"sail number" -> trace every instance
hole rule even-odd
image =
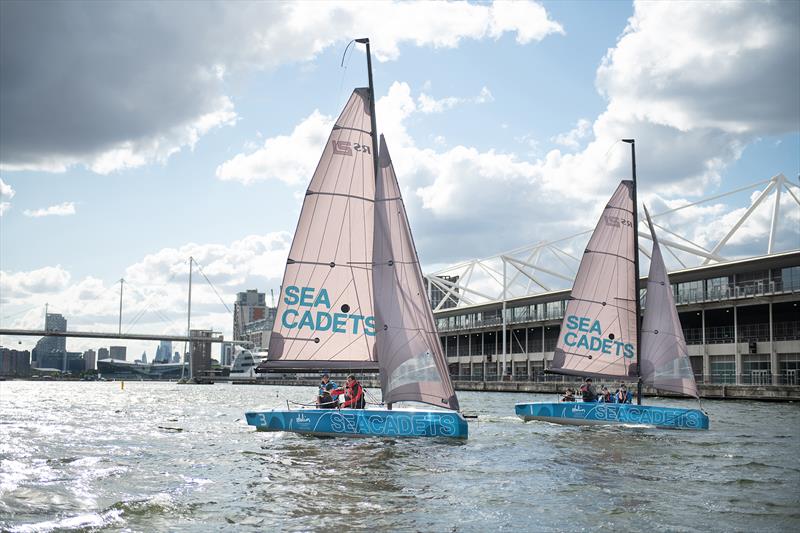
[[[607,226],[618,227],[633,227],[632,221],[622,218],[616,216],[608,215],[603,215],[603,220]]]
[[[332,140],[331,142],[334,155],[340,155],[353,156],[353,151],[361,153],[371,154],[371,150],[368,145],[346,141]]]

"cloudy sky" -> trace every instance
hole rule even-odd
[[[370,36],[373,44],[378,126],[391,150],[423,264],[429,270],[589,229],[619,179],[629,176],[629,150],[618,138],[636,137],[641,197],[658,212],[783,174],[796,184],[800,162],[800,2],[498,2],[494,3],[220,2],[1,2],[0,6],[0,323],[4,327],[42,327],[45,302],[76,329],[113,330],[117,327],[118,279],[127,280],[123,331],[181,334],[185,329],[187,257],[194,256],[229,307],[240,289],[277,290],[303,195],[335,116],[354,87],[367,84],[363,50],[352,48],[341,68],[342,53],[351,38]],[[755,188],[684,211],[663,224],[703,246],[712,247],[758,195]],[[232,317],[203,280],[193,290],[193,327],[212,327],[230,336]],[[770,212],[759,210],[729,247],[728,255],[765,253]],[[800,209],[784,194],[778,249],[800,248]],[[76,350],[100,346],[96,341],[73,339],[67,347]],[[153,355],[155,344],[130,344],[131,353]],[[0,338],[2,344],[29,347],[35,339]]]

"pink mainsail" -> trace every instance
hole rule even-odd
[[[268,359],[260,367],[261,372],[273,369],[327,369],[376,370],[375,341],[375,324],[372,289],[372,258],[375,184],[369,91],[366,87],[355,90],[335,124],[305,196],[300,217],[288,258],[270,342]]]
[[[635,378],[637,341],[636,301],[638,290],[634,272],[635,239],[633,219],[633,181],[622,181],[606,206],[584,253],[570,296],[550,370],[557,373],[582,376]]]
[[[641,378],[643,383],[658,389],[671,391],[699,398],[698,390],[690,362],[686,345],[665,266],[653,225],[646,207],[645,212],[651,232],[653,243],[652,255],[647,284],[646,302],[641,333],[642,337],[641,354]]]
[[[382,135],[380,139],[379,176],[376,184],[373,281],[374,287],[377,336],[377,348],[383,401],[388,404],[400,401],[416,401],[457,410],[459,406],[449,375],[447,364],[435,327],[432,311],[425,294],[422,274],[400,190],[385,141]]]

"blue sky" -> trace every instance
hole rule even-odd
[[[592,226],[601,203],[628,172],[628,148],[613,142],[621,136],[636,136],[642,196],[657,207],[674,206],[783,173],[795,183],[800,166],[799,42],[800,10],[797,3],[684,3],[570,2],[463,4],[233,4],[72,3],[47,10],[7,1],[0,8],[3,21],[0,162],[4,206],[0,220],[0,318],[4,327],[37,325],[45,301],[77,327],[107,329],[116,322],[113,282],[124,276],[143,296],[131,295],[131,316],[146,310],[132,331],[180,332],[185,303],[185,257],[194,254],[228,301],[244,288],[277,289],[300,202],[331,124],[353,87],[366,84],[363,52],[351,49],[345,70],[339,65],[347,40],[367,34],[373,38],[378,127],[387,135],[423,264],[429,269],[539,241],[558,238]],[[721,235],[712,222],[747,208],[751,194],[743,193],[671,223],[698,243],[711,246]],[[196,323],[229,332],[231,319],[210,291],[199,291]],[[798,206],[787,202],[781,226],[783,248],[798,248]],[[756,238],[739,242],[735,253],[764,253]],[[29,28],[50,28],[49,35],[31,39]],[[62,215],[30,216],[51,207]],[[755,235],[768,215],[750,223]],[[156,310],[171,316],[172,323],[159,320]]]

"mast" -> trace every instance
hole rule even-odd
[[[187,335],[191,338],[191,301],[192,279],[192,267],[193,257],[190,256],[189,261],[189,276],[188,297],[187,320]],[[188,344],[188,352],[185,350],[184,354],[188,353],[189,364],[189,379],[193,378],[193,372],[191,352],[192,351],[191,340]],[[185,362],[182,362],[182,377],[185,367]]]
[[[376,119],[375,104],[375,97],[372,70],[371,57],[371,51],[369,38],[360,38],[355,41],[366,45],[366,50],[368,77],[370,104],[371,133],[372,143],[372,154],[374,177],[376,184],[379,177],[379,154]],[[392,410],[392,404],[390,401],[387,405],[388,410]]]
[[[355,40],[358,43],[366,45],[366,50],[370,104],[371,129],[372,145],[372,156],[374,168],[374,176],[377,181],[379,173],[378,162],[378,144],[376,118],[375,107],[375,98],[373,81],[370,44],[369,38],[360,38]]]
[[[622,141],[631,145],[632,178],[633,182],[633,216],[634,250],[634,265],[635,309],[637,338],[636,355],[637,385],[637,404],[641,406],[642,391],[641,368],[641,302],[639,285],[640,277],[639,252],[638,225],[637,179],[636,174],[635,143],[635,139],[622,139]]]
[[[118,327],[119,327],[118,333],[121,335],[121,323],[122,319],[123,299],[123,287],[124,279],[121,278],[119,281],[120,285],[119,311],[119,323]]]

